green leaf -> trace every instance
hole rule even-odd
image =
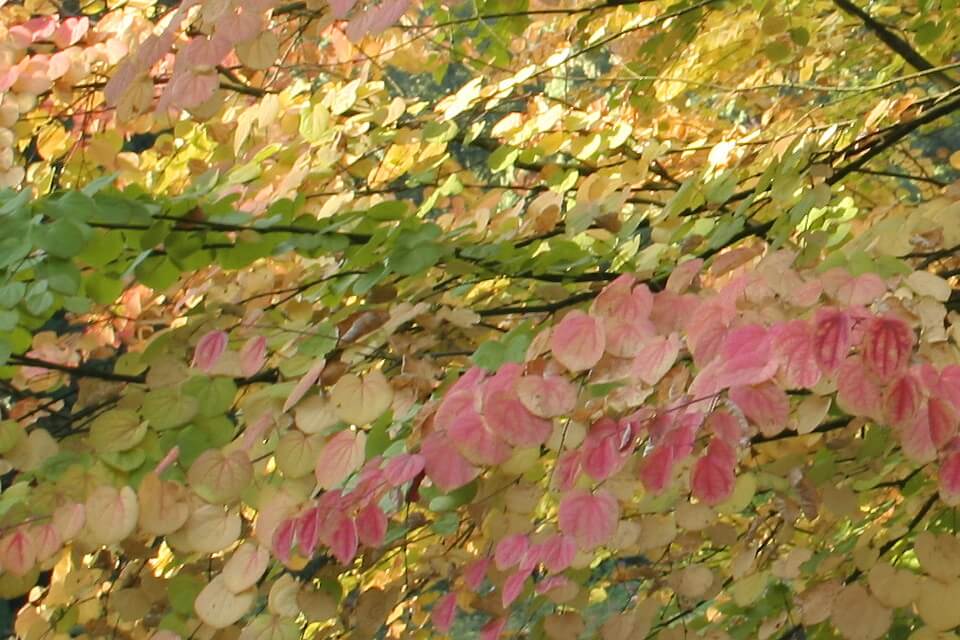
[[[190,395],[185,395],[179,387],[167,387],[148,392],[144,397],[142,408],[142,416],[149,421],[151,427],[157,430],[171,429],[186,424],[198,414],[200,402]]]
[[[194,601],[204,586],[202,579],[197,576],[186,574],[179,574],[167,580],[167,592],[169,601],[171,606],[176,613],[188,617],[193,615],[194,605]]]
[[[87,276],[84,282],[84,287],[86,292],[96,303],[103,304],[110,304],[117,300],[123,291],[123,282],[118,276],[107,273],[94,272]]]
[[[0,307],[10,309],[17,305],[24,296],[27,288],[25,283],[21,282],[10,282],[0,286]]]
[[[92,229],[85,223],[69,218],[61,218],[48,225],[45,225],[39,235],[40,247],[52,255],[61,258],[69,258],[75,256],[81,252],[92,234]]]
[[[512,166],[519,154],[519,149],[507,145],[503,145],[496,149],[487,159],[487,165],[490,170],[496,173],[503,171]]]

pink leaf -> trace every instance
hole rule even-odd
[[[544,545],[544,551],[542,561],[545,568],[552,573],[558,573],[566,569],[571,565],[576,554],[576,541],[573,537],[559,534],[556,534],[548,538]]]
[[[64,49],[75,44],[81,40],[87,32],[89,27],[89,18],[85,16],[81,17],[72,17],[64,19],[52,34],[53,41],[59,49]]]
[[[431,620],[435,628],[442,633],[449,633],[455,619],[457,608],[456,592],[450,592],[440,598],[434,605],[431,611]]]
[[[680,346],[679,337],[674,333],[667,337],[655,337],[647,341],[639,351],[633,361],[631,373],[648,385],[654,385],[667,373],[674,364],[679,354]]]
[[[402,454],[388,460],[384,470],[385,476],[388,483],[395,487],[398,487],[406,483],[411,481],[424,469],[425,463],[424,457],[419,454]]]
[[[816,360],[822,371],[831,376],[837,369],[846,356],[851,343],[850,318],[845,312],[835,309],[822,309],[817,311],[814,321],[814,352]]]
[[[646,284],[642,283],[638,285],[634,276],[624,273],[608,285],[598,294],[591,306],[591,314],[605,319],[627,316],[632,316],[644,319],[648,317],[653,307],[653,296]]]
[[[335,488],[341,484],[354,472],[362,466],[365,456],[366,435],[362,432],[356,432],[348,429],[339,432],[330,438],[324,446],[319,455],[315,469],[315,474],[320,487],[327,490]]]
[[[886,291],[886,285],[882,278],[875,274],[869,273],[854,277],[844,270],[836,267],[823,275],[822,280],[827,291],[842,304],[853,306],[868,305],[883,295]]]
[[[502,606],[505,608],[510,606],[520,595],[527,580],[533,571],[528,570],[526,571],[518,571],[507,578],[502,589]]]
[[[551,349],[557,361],[572,372],[576,372],[591,369],[600,359],[605,349],[605,339],[602,325],[599,320],[578,310],[573,310],[564,317],[553,329],[550,341]]]
[[[863,352],[864,362],[881,381],[887,382],[907,367],[914,341],[914,334],[908,325],[904,321],[890,315],[868,320],[863,342]]]
[[[29,535],[24,527],[20,527],[0,540],[0,564],[5,570],[18,576],[24,576],[31,570],[36,562],[36,549],[34,539]]]
[[[246,341],[241,349],[240,354],[241,372],[244,377],[248,377],[252,376],[260,370],[265,364],[266,348],[266,340],[265,336],[255,336]]]
[[[534,415],[543,418],[550,418],[567,414],[573,411],[576,405],[577,397],[577,388],[563,376],[549,376],[527,375],[519,379],[516,386],[516,392],[520,401],[527,410]]]
[[[650,492],[654,494],[662,493],[669,484],[675,462],[671,448],[666,446],[657,446],[644,457],[640,473],[641,480],[645,488]]]
[[[940,374],[938,382],[944,396],[953,404],[954,408],[960,411],[960,365],[947,365]]]
[[[296,520],[295,536],[298,547],[305,557],[309,557],[313,555],[319,543],[322,531],[326,522],[326,515],[324,511],[317,507],[308,510],[300,515]]]
[[[303,397],[316,383],[319,379],[326,365],[325,359],[321,358],[314,363],[311,367],[299,380],[284,403],[282,411],[286,412],[298,403]]]
[[[479,470],[471,465],[447,439],[438,433],[434,433],[423,441],[421,448],[421,454],[425,460],[425,470],[428,477],[441,489],[448,492],[467,484],[479,474]]]
[[[734,469],[735,457],[728,444],[719,439],[714,438],[708,447],[707,453],[697,461],[693,469],[691,479],[692,494],[699,500],[708,505],[714,505],[722,502],[730,496],[733,490],[735,479]]]
[[[540,445],[548,439],[552,431],[552,423],[529,412],[513,390],[503,390],[485,394],[482,410],[483,419],[491,431],[512,445],[520,447],[528,447]]]
[[[336,523],[331,535],[329,546],[334,555],[342,565],[348,565],[357,554],[359,543],[358,532],[356,523],[353,519],[342,515]]]
[[[491,620],[481,629],[480,640],[498,640],[506,626],[508,620],[504,617],[500,617]]]
[[[452,422],[447,431],[448,438],[465,458],[474,464],[491,466],[501,464],[511,456],[511,449],[507,442],[491,429],[486,421],[473,408],[463,410]]]
[[[621,456],[618,425],[608,418],[604,418],[600,423],[608,423],[614,428],[604,430],[594,425],[584,442],[581,454],[581,463],[583,471],[595,480],[602,481],[617,471],[625,461],[625,456]]]
[[[453,424],[465,414],[476,414],[476,410],[479,405],[477,398],[477,388],[470,390],[449,390],[439,405],[434,416],[434,425],[439,429],[447,431],[451,428]]]
[[[755,385],[770,379],[776,372],[778,364],[773,356],[772,337],[769,331],[760,325],[750,324],[731,330],[724,338],[718,357],[719,368],[716,374],[721,388],[745,385]]]
[[[295,535],[298,523],[296,519],[284,519],[276,528],[273,535],[272,548],[275,555],[283,562],[288,562],[290,558],[293,547]]]
[[[338,20],[342,20],[346,18],[349,13],[356,3],[356,0],[329,0],[332,18],[333,17]]]
[[[715,434],[715,436],[732,446],[736,447],[745,436],[744,427],[738,419],[734,415],[727,411],[720,410],[712,413],[707,417],[706,424],[707,428]]]
[[[566,495],[561,502],[558,517],[559,527],[562,532],[575,538],[580,549],[590,550],[610,540],[615,533],[620,514],[619,506],[615,498],[604,490],[599,490],[594,494],[581,490],[573,490]]]
[[[361,510],[357,518],[357,526],[359,539],[366,547],[379,547],[384,541],[388,526],[388,520],[382,509],[376,503],[371,503]]]
[[[846,359],[840,367],[837,374],[837,400],[839,407],[852,416],[876,417],[882,405],[882,397],[880,388],[865,368],[859,357],[854,356]]]
[[[221,357],[225,351],[228,341],[228,334],[223,331],[213,331],[206,334],[199,340],[195,349],[191,366],[205,372],[210,372]]]
[[[190,109],[198,107],[211,98],[219,87],[219,76],[211,72],[198,73],[194,71],[188,71],[174,76],[171,82],[170,92],[170,99],[173,106],[185,109]]]
[[[927,463],[936,459],[937,451],[931,431],[927,411],[921,410],[916,417],[913,424],[901,430],[901,447],[907,458],[919,463]]]
[[[942,501],[949,506],[955,506],[960,505],[960,451],[955,451],[945,456],[940,464],[939,473],[939,491]]]
[[[63,545],[63,541],[57,528],[51,523],[47,523],[38,527],[33,528],[30,535],[34,541],[36,552],[36,562],[41,563],[50,558],[59,551]]]
[[[464,571],[464,582],[468,589],[475,592],[479,589],[483,582],[490,563],[490,558],[482,557],[477,559],[467,566]]]
[[[884,395],[884,414],[888,423],[895,428],[899,428],[910,423],[914,418],[922,401],[922,388],[916,376],[911,373],[906,373],[893,381],[886,389]]]
[[[519,564],[529,547],[529,540],[526,534],[517,533],[509,535],[500,540],[495,549],[494,559],[496,566],[500,571]]]
[[[813,329],[810,324],[802,320],[796,320],[779,325],[771,330],[773,341],[787,388],[810,388],[817,384],[821,376],[821,371],[815,354]]]
[[[664,289],[668,291],[679,294],[684,292],[693,282],[696,277],[699,273],[704,263],[702,259],[697,258],[689,260],[679,265],[671,272]]]
[[[561,491],[565,491],[571,489],[574,485],[581,471],[581,455],[579,450],[569,450],[564,452],[558,457],[553,474],[553,481],[556,487]]]
[[[927,402],[926,411],[932,443],[939,449],[943,447],[957,434],[958,424],[958,416],[951,404],[945,400],[931,397]]]
[[[535,593],[538,595],[542,595],[556,588],[564,587],[570,583],[570,581],[566,576],[558,575],[553,575],[547,577],[536,584]]]
[[[771,436],[778,434],[786,427],[790,409],[789,399],[784,391],[779,387],[770,382],[759,385],[736,387],[730,390],[729,397],[741,410],[748,419],[755,424],[764,435]]]

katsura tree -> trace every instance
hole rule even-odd
[[[960,271],[960,11],[955,0],[750,0],[469,0],[182,0],[0,0],[0,586],[7,632],[32,640],[67,638],[604,638],[940,639],[960,626],[960,337],[954,284]]]

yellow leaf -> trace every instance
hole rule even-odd
[[[222,576],[217,576],[198,594],[194,604],[194,608],[197,615],[204,623],[216,629],[223,629],[230,626],[239,620],[252,606],[256,597],[256,590],[252,589],[236,594],[232,593],[227,587]]]
[[[383,373],[378,370],[373,370],[362,378],[354,374],[346,374],[339,379],[331,390],[331,397],[338,417],[345,422],[356,425],[365,425],[374,421],[390,407],[393,399],[393,390]]]

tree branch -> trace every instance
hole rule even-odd
[[[922,71],[928,71],[935,68],[933,64],[921,55],[912,45],[890,30],[850,0],[834,0],[835,4],[845,12],[858,18],[880,40],[917,70]],[[958,85],[957,81],[943,71],[930,74],[933,79],[947,88],[952,88]]]

